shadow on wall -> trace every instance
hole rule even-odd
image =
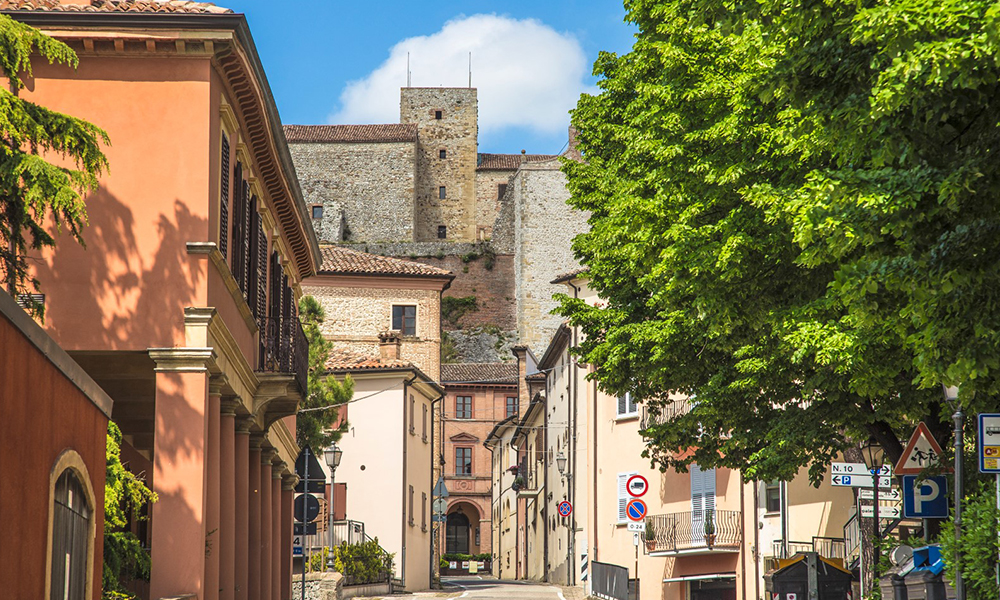
[[[42,292],[46,294],[47,330],[62,345],[72,350],[145,350],[150,347],[183,345],[183,308],[196,304],[198,285],[205,276],[206,260],[188,255],[185,244],[189,241],[201,241],[207,230],[207,220],[193,214],[182,201],[174,200],[172,214],[159,213],[153,227],[136,222],[131,209],[112,195],[103,186],[86,200],[90,223],[83,231],[85,249],[65,234],[58,235],[56,248],[49,261],[37,260],[36,269]],[[155,229],[160,244],[150,252],[148,240],[137,241],[137,231]]]

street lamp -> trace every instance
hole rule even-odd
[[[334,442],[324,450],[324,459],[330,471],[330,500],[328,520],[328,542],[329,550],[327,564],[327,570],[332,570],[333,566],[333,513],[335,492],[334,487],[334,482],[335,472],[342,459],[343,452]]]
[[[955,584],[956,596],[957,600],[965,600],[964,582],[962,578],[960,545],[961,533],[961,519],[962,515],[961,502],[963,494],[963,464],[962,460],[964,443],[964,416],[961,404],[958,400],[959,392],[959,386],[949,386],[942,384],[945,402],[955,411],[953,415],[954,425],[954,517],[956,558]]]
[[[558,452],[556,459],[557,467],[561,475],[564,475],[567,463],[567,458],[562,452]]]
[[[881,474],[884,458],[884,450],[874,436],[870,436],[862,447],[862,457],[872,476],[873,488],[873,513],[874,529],[872,575],[873,587],[878,588],[878,567],[880,559],[880,551],[881,529],[879,510],[879,478]]]

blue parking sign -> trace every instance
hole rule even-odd
[[[948,493],[947,478],[943,476],[928,477],[917,483],[918,476],[908,475],[903,477],[902,491],[903,495],[903,515],[907,518],[948,518]]]

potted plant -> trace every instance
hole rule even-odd
[[[704,531],[704,535],[708,548],[711,549],[714,545],[716,537],[716,529],[714,521],[714,510],[708,510],[705,512]]]
[[[524,477],[519,475],[514,480],[510,488],[515,491],[519,491],[521,489],[525,486],[525,481]]]
[[[655,528],[651,523],[647,521],[646,526],[644,533],[644,538],[647,551],[651,552],[655,549],[656,543],[656,539],[655,537],[656,533]]]

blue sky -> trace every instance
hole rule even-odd
[[[634,28],[624,23],[624,9],[620,1],[543,0],[533,1],[511,0],[503,3],[439,2],[346,2],[331,0],[216,0],[218,4],[246,14],[284,124],[398,122],[398,88],[406,84],[406,54],[409,50],[413,86],[467,86],[468,52],[472,52],[473,86],[478,88],[480,108],[480,152],[558,153],[566,143],[567,109],[574,105],[581,92],[595,89],[592,65],[600,50],[627,52],[633,41]]]

